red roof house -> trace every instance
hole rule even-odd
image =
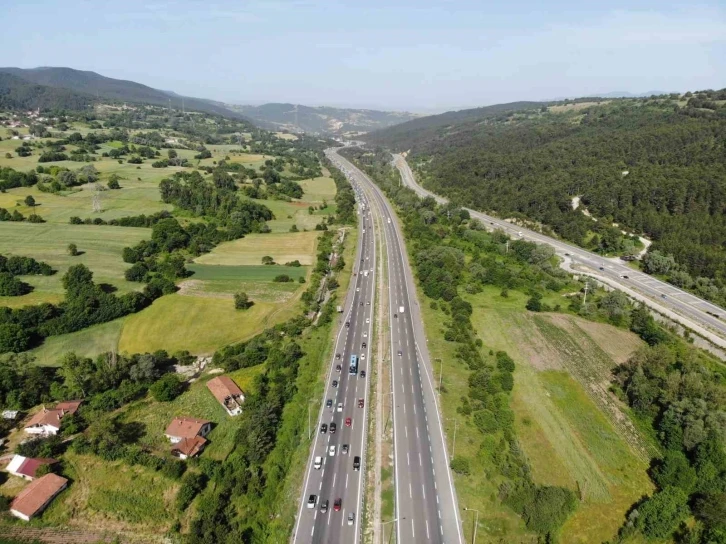
[[[171,453],[182,460],[199,455],[207,443],[206,439],[200,436],[196,436],[192,438],[183,438],[172,447]]]
[[[36,478],[36,472],[41,466],[54,464],[58,462],[57,460],[50,458],[29,458],[19,455],[15,455],[5,469],[13,475],[32,481]]]
[[[55,408],[51,409],[47,409],[44,407],[34,415],[24,427],[25,433],[43,435],[45,436],[57,434],[60,429],[61,423],[61,419],[67,415],[74,414],[82,403],[81,399],[73,401],[65,401],[57,404]]]
[[[213,395],[225,409],[230,416],[234,416],[239,415],[242,411],[241,405],[245,398],[243,392],[231,378],[227,376],[218,376],[207,382],[207,387]]]
[[[175,444],[182,441],[185,438],[192,439],[198,436],[205,437],[211,430],[211,422],[200,419],[188,417],[178,417],[173,419],[167,428],[165,434],[170,441]]]
[[[18,494],[11,504],[10,509],[11,514],[28,522],[33,517],[41,513],[60,492],[67,487],[68,483],[67,479],[52,473],[48,473],[32,482]]]

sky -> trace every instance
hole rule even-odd
[[[596,95],[611,92],[682,91],[726,87],[726,1],[704,3],[626,0],[473,1],[333,0],[171,1],[161,0],[108,2],[40,0],[6,3],[2,10],[2,42],[0,66],[62,66],[95,71],[109,77],[128,79],[181,94],[237,103],[290,102],[304,104],[431,112],[515,101]]]

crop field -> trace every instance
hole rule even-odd
[[[336,192],[335,184],[328,171],[324,169],[324,176],[311,179],[302,180],[298,182],[304,190],[303,200],[307,202],[316,203],[320,203],[324,200],[332,202],[335,196]]]
[[[243,238],[221,244],[211,252],[195,259],[195,263],[210,265],[260,265],[264,256],[270,256],[280,265],[296,260],[305,265],[312,265],[315,259],[315,250],[320,232],[315,230],[310,232],[286,233],[250,234]],[[281,267],[267,265],[266,269],[276,270]],[[288,270],[272,274],[289,273]]]
[[[94,272],[94,282],[111,284],[121,293],[140,288],[140,284],[126,281],[123,276],[124,272],[130,265],[123,262],[121,255],[123,247],[133,245],[150,236],[150,230],[141,228],[124,228],[108,226],[82,225],[63,225],[4,222],[0,228],[0,254],[6,255],[10,254],[28,256],[46,262],[59,272],[51,276],[29,276],[21,278],[36,289],[31,293],[20,297],[0,297],[0,306],[7,305],[15,307],[47,301],[56,302],[62,299],[64,292],[61,281],[62,276],[69,267],[76,264],[84,264]],[[83,254],[73,257],[67,254],[68,243],[75,243]]]
[[[42,366],[57,366],[60,359],[66,353],[73,352],[80,356],[93,358],[99,354],[118,350],[118,343],[125,318],[120,318],[113,321],[97,325],[72,333],[50,337],[46,338],[42,345],[30,351],[29,354],[35,358],[35,363]]]

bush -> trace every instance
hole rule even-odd
[[[251,307],[254,303],[248,297],[247,293],[243,292],[235,293],[234,298],[235,308],[239,310],[245,310]]]
[[[688,501],[688,495],[681,489],[674,487],[667,487],[645,500],[643,504],[638,508],[639,514],[636,521],[636,527],[644,533],[648,538],[668,538],[678,526],[689,514]]]
[[[538,293],[534,293],[528,300],[526,304],[526,309],[534,312],[538,312],[543,311],[543,306],[541,301],[542,295]]]
[[[528,528],[544,535],[552,533],[559,528],[576,508],[577,504],[577,498],[571,490],[562,487],[550,486],[542,486],[535,490],[533,501],[524,506],[523,515]]]
[[[165,375],[152,385],[149,389],[154,398],[158,401],[167,402],[172,400],[179,396],[184,390],[184,384],[176,374],[169,373]]]
[[[468,475],[470,474],[470,463],[469,459],[465,457],[457,456],[452,459],[450,463],[450,467],[452,471],[456,472],[457,474]]]
[[[190,505],[193,500],[204,488],[206,484],[206,476],[201,473],[187,473],[182,480],[181,486],[177,494],[176,503],[177,501],[177,507],[180,511],[184,511]]]
[[[274,282],[282,283],[289,282],[295,281],[286,274],[281,274],[274,277],[273,282]]]
[[[70,243],[67,248],[68,254],[71,256],[76,256],[79,254],[76,243]]]

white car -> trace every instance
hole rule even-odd
[[[367,332],[364,331],[363,333],[363,337],[367,338],[368,335]]]
[[[337,404],[337,412],[342,412],[343,410],[343,403],[341,402]]]
[[[370,323],[370,319],[368,318],[366,318],[366,324],[369,324]]]
[[[365,353],[361,354],[360,358],[361,360],[365,360],[365,354],[363,354]]]
[[[316,456],[314,460],[314,468],[318,470],[321,469],[322,463],[323,458],[320,456]]]
[[[329,456],[335,456],[336,450],[336,446],[334,445],[330,445],[329,450]]]

